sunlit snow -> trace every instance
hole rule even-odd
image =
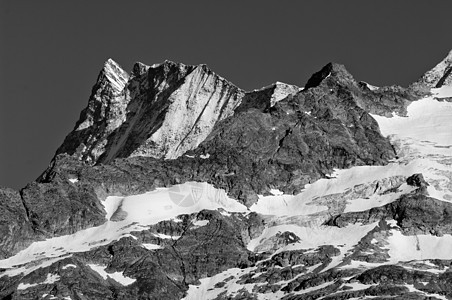
[[[181,185],[176,185],[170,188],[160,188],[154,191],[139,195],[124,197],[110,196],[103,202],[107,215],[107,220],[103,225],[79,231],[74,234],[57,237],[32,243],[29,247],[10,257],[0,261],[0,268],[11,269],[0,273],[0,277],[4,275],[10,276],[21,273],[29,273],[33,269],[25,267],[15,268],[14,266],[25,264],[40,259],[44,259],[42,263],[50,262],[49,258],[54,258],[53,262],[68,257],[69,253],[87,251],[95,247],[108,244],[113,241],[125,236],[130,236],[130,232],[146,230],[148,226],[164,220],[176,219],[177,215],[195,213],[205,209],[215,210],[220,209],[230,212],[247,212],[247,208],[235,200],[228,197],[224,190],[217,189],[206,183],[188,182]],[[122,217],[120,221],[108,221],[118,210],[122,212]],[[158,233],[153,233],[158,238],[178,239],[178,236],[170,236]],[[40,264],[34,264],[38,269]]]
[[[125,286],[129,285],[135,282],[137,280],[136,279],[124,276],[122,272],[107,273],[105,270],[107,266],[103,266],[94,264],[88,264],[89,267],[93,270],[97,272],[103,279],[107,279],[110,278],[121,284]]]
[[[24,283],[20,283],[17,288],[19,290],[23,290],[36,286],[43,284],[50,284],[55,282],[59,280],[60,278],[60,276],[55,274],[49,274],[51,273],[47,274],[47,278],[42,282],[34,283],[30,284]]]
[[[141,245],[148,250],[154,250],[163,249],[163,247],[159,245],[156,244],[144,243]]]

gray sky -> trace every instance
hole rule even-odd
[[[452,46],[450,16],[452,1],[385,0],[373,1],[352,0],[310,1],[129,1],[99,0],[93,1],[29,0],[0,0],[0,87],[1,97],[0,120],[0,186],[20,188],[36,178],[46,168],[58,147],[73,128],[81,110],[86,106],[92,87],[105,60],[111,57],[129,71],[136,60],[150,65],[168,59],[189,64],[206,63],[217,73],[247,91],[280,81],[302,86],[311,74],[330,61],[343,63],[356,78],[378,86],[396,84],[404,86],[415,80],[447,55]]]

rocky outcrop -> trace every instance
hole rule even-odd
[[[364,82],[357,82],[344,66],[336,63],[330,63],[312,76],[305,85],[305,89],[320,86],[328,88],[339,97],[344,98],[349,97],[355,99],[356,104],[361,108],[370,113],[390,117],[394,112],[400,115],[405,115],[407,105],[411,102],[429,93],[427,91],[403,88],[399,86],[390,86],[377,88],[375,87],[370,88],[368,84]]]
[[[29,217],[29,211],[22,201],[20,194],[15,190],[7,188],[2,188],[0,191],[0,239],[0,259],[8,257],[25,247],[35,239],[34,232],[30,223]]]
[[[188,150],[196,148],[210,132],[216,122],[228,117],[240,103],[245,92],[214,73],[204,65],[189,66],[169,61],[149,67],[139,63],[135,64],[130,78],[114,61],[108,60],[100,74],[87,107],[82,113],[80,119],[57,152],[73,155],[79,159],[90,164],[111,162],[114,158],[137,156],[146,156],[160,158],[176,158]]]
[[[247,250],[242,239],[242,231],[247,229],[248,219],[240,215],[224,216],[217,211],[203,211],[195,214],[178,216],[179,222],[164,221],[152,226],[147,230],[133,233],[133,237],[123,238],[106,246],[102,246],[86,252],[78,253],[42,268],[29,272],[26,276],[0,277],[0,298],[9,295],[10,299],[32,299],[41,298],[43,294],[51,294],[57,297],[70,297],[74,299],[128,299],[181,299],[189,284],[197,284],[199,279],[235,267],[242,268],[252,265],[254,254]],[[121,276],[129,278],[130,284],[126,285],[114,279],[103,280],[94,266],[102,267],[109,273],[120,272]],[[48,274],[58,274],[49,285],[39,284],[45,281]],[[147,249],[144,245],[152,243],[161,246],[153,250]],[[159,238],[156,234],[175,236],[175,239]],[[203,226],[196,226],[194,221],[207,220]],[[51,283],[55,283],[58,288],[50,289]]]
[[[70,182],[59,181],[50,184],[44,183],[32,183],[22,190],[22,200],[27,209],[32,228],[41,234],[46,237],[51,237],[66,234],[71,234],[83,229],[90,227],[97,226],[105,222],[105,213],[103,207],[100,203],[94,190],[91,186],[75,185]]]
[[[87,107],[81,113],[80,118],[77,122],[74,129],[66,138],[64,142],[57,151],[57,153],[68,153],[83,161],[90,163],[95,163],[98,157],[106,151],[106,138],[121,126],[126,119],[127,109],[130,99],[126,95],[124,90],[129,79],[129,75],[115,62],[109,58],[105,63],[103,68],[99,74],[97,81],[93,88]]]
[[[422,193],[414,193],[404,195],[399,199],[393,202],[380,207],[375,207],[369,210],[358,212],[354,212],[344,213],[334,216],[326,222],[326,225],[343,227],[349,224],[362,223],[366,224],[376,222],[383,220],[393,219],[397,221],[397,225],[401,228],[402,233],[407,235],[428,234],[439,236],[446,234],[452,234],[452,220],[450,217],[452,213],[452,204],[448,202],[438,200],[427,196]]]

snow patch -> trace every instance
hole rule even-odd
[[[51,273],[47,274],[47,278],[42,282],[29,284],[25,283],[20,283],[17,288],[19,290],[23,290],[36,286],[44,284],[51,284],[59,280],[60,278],[61,277],[55,274],[49,274]]]
[[[380,87],[374,86],[366,82],[364,82],[368,88],[372,91],[378,90],[379,88]]]
[[[434,97],[439,98],[447,98],[452,97],[452,85],[448,85],[450,86],[443,86],[439,88],[435,88],[431,89],[431,91]]]
[[[136,279],[124,276],[122,272],[107,273],[105,270],[107,266],[103,266],[94,264],[88,264],[88,265],[92,270],[96,272],[106,281],[109,277],[110,278],[121,284],[125,286],[129,285],[135,282],[137,280]]]
[[[393,116],[392,118],[388,118],[376,115],[372,115],[377,121],[380,127],[382,134],[386,136],[392,134],[396,134],[401,137],[406,138],[410,138],[417,142],[428,141],[437,145],[446,146],[452,146],[452,102],[438,101],[431,98],[425,98],[420,100],[412,102],[407,108],[407,117]]]
[[[430,196],[443,201],[452,201],[452,168],[449,162],[452,158],[452,102],[434,100],[431,96],[426,98],[412,102],[407,108],[407,117],[394,116],[390,118],[372,115],[378,123],[382,134],[389,137],[391,142],[395,147],[399,155],[399,159],[394,162],[399,170],[398,172],[407,175],[418,173],[422,173],[428,184],[427,191]]]
[[[284,194],[283,192],[277,189],[271,189],[270,192],[272,194],[275,196],[280,196]]]
[[[452,243],[452,235],[446,234],[441,237],[426,235],[405,236],[398,230],[391,230],[392,235],[387,240],[388,244],[384,248],[389,250],[390,260],[393,264],[402,261],[432,259],[451,259]]]
[[[198,227],[206,226],[209,222],[209,220],[197,220],[193,222],[193,226],[194,225]]]
[[[159,238],[162,239],[167,239],[176,240],[180,238],[182,236],[174,236],[158,233],[153,233],[154,236]]]
[[[47,258],[40,254],[46,252],[41,252],[39,255],[35,253],[35,258],[26,256],[25,255],[17,257],[11,260],[7,259],[0,261],[0,268],[4,268],[7,269],[0,274],[0,278],[4,276],[12,277],[19,275],[25,276],[31,273],[40,268],[44,268],[49,266],[59,261],[72,256],[71,254],[59,255],[61,256]]]
[[[376,193],[367,198],[368,199],[362,198],[358,198],[348,201],[347,205],[343,213],[350,212],[364,211],[375,207],[379,207],[388,204],[397,200],[401,195],[409,193],[415,190],[416,188],[412,186],[406,185],[408,184],[403,184],[398,190],[398,192],[390,193],[381,195]]]
[[[315,249],[323,245],[331,245],[341,247],[341,251],[350,248],[355,245],[370,231],[376,227],[377,223],[372,223],[367,225],[353,224],[343,228],[322,225],[316,226],[305,227],[294,224],[279,225],[266,228],[259,237],[251,240],[247,246],[248,250],[253,251],[265,240],[276,235],[276,234],[288,231],[293,233],[300,238],[300,242],[295,244],[290,244],[277,250],[277,252],[302,249]]]
[[[154,250],[163,249],[163,247],[159,245],[156,244],[144,243],[142,245],[145,249],[150,250]]]
[[[68,264],[64,266],[63,265],[62,269],[65,270],[69,268],[77,268],[77,266],[73,264]]]

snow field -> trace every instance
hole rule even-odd
[[[11,269],[0,273],[0,277],[6,275],[11,276],[22,273],[29,273],[31,269],[17,266],[33,262],[41,258],[43,265],[68,257],[70,253],[87,251],[95,247],[108,244],[125,236],[129,236],[131,232],[146,230],[149,226],[164,220],[176,219],[177,215],[195,213],[205,209],[215,210],[219,209],[229,212],[247,212],[247,208],[235,200],[229,198],[223,190],[216,189],[207,183],[187,182],[187,183],[169,188],[161,188],[148,193],[125,197],[110,196],[102,203],[106,211],[106,222],[99,226],[79,231],[74,234],[57,237],[32,243],[30,246],[11,257],[0,261],[0,268]],[[108,220],[120,209],[126,217],[122,220],[117,222]],[[175,239],[180,238],[156,233],[155,237]]]

